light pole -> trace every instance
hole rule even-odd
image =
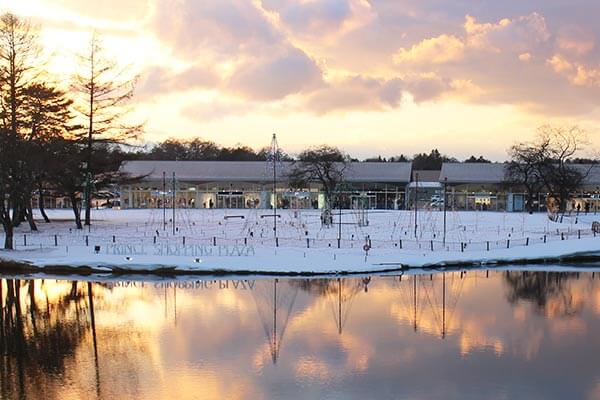
[[[272,164],[271,166],[273,170],[272,180],[273,194],[273,227],[274,237],[277,238],[277,194],[276,190],[277,176],[277,163],[281,161],[280,158],[280,151],[275,132],[273,133],[272,138],[270,149],[268,157],[271,159],[267,160]]]
[[[175,208],[176,194],[175,189],[176,191],[175,180],[175,172],[173,172],[172,175],[172,232],[174,236],[175,234]]]
[[[446,200],[447,194],[446,190],[447,186],[447,177],[444,178],[443,193],[443,244],[445,247],[446,239]]]
[[[418,191],[419,175],[417,172],[415,175],[415,186],[414,205],[415,209],[414,222],[414,231],[415,239],[417,239],[417,230],[418,226],[417,222],[418,214]]]
[[[163,231],[167,230],[166,229],[166,173],[167,172],[163,171],[163,178],[162,197],[163,219]]]

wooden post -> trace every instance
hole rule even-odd
[[[486,244],[487,251],[489,251],[490,250],[489,241],[487,241]]]
[[[510,239],[507,239],[507,248],[506,246],[507,250],[510,246]]]
[[[307,248],[310,248],[310,239],[308,238],[306,238]]]
[[[54,235],[54,244],[56,248],[58,245],[57,235]]]
[[[85,243],[87,247],[89,244],[89,239],[87,234],[85,237]]]
[[[216,246],[216,238],[214,235],[213,240],[213,246]]]

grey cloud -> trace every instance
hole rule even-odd
[[[249,98],[263,100],[272,100],[282,98],[290,94],[310,91],[322,85],[322,73],[313,60],[300,50],[295,48],[284,49],[282,54],[271,59],[257,59],[250,62],[246,65],[241,66],[231,78],[229,85],[229,89],[242,94]]]
[[[149,99],[153,96],[173,92],[190,90],[204,88],[210,88],[219,86],[220,82],[220,78],[215,72],[208,68],[200,66],[193,66],[181,72],[175,72],[169,69],[161,67],[153,67],[142,74],[136,92],[136,98]]]

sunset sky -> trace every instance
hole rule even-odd
[[[291,154],[311,145],[326,143],[338,146],[357,157],[388,156],[426,151],[434,147],[460,158],[477,153],[498,161],[505,158],[507,149],[514,141],[531,139],[536,127],[544,123],[581,125],[597,146],[600,97],[600,28],[600,3],[592,0],[217,0],[0,0],[0,8],[30,19],[40,30],[41,41],[52,55],[48,68],[67,83],[76,67],[74,54],[85,48],[93,31],[99,32],[109,53],[141,75],[135,99],[136,118],[146,121],[144,140],[154,142],[173,137],[182,138],[201,137],[225,145],[241,143],[257,148],[269,145],[271,133],[277,132],[280,145]]]

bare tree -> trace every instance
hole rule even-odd
[[[128,105],[133,96],[137,78],[131,76],[128,67],[119,67],[116,61],[110,59],[106,56],[99,38],[94,34],[91,39],[87,53],[79,57],[83,72],[75,76],[73,88],[78,95],[75,108],[84,120],[85,131],[81,133],[81,138],[86,144],[86,171],[87,175],[85,186],[85,225],[91,225],[91,181],[94,175],[103,172],[96,169],[94,163],[94,143],[123,143],[128,139],[135,138],[142,130],[142,124],[126,124],[125,118],[131,110]]]
[[[330,209],[332,205],[332,199],[337,187],[344,179],[344,171],[346,170],[350,157],[335,147],[323,145],[305,150],[298,155],[298,160],[294,162],[293,168],[288,175],[292,186],[298,187],[302,186],[306,187],[311,182],[317,182],[321,184],[325,199],[325,209]]]
[[[583,185],[584,181],[595,166],[595,163],[584,165],[574,165],[570,161],[579,155],[589,143],[586,132],[576,126],[562,127],[554,127],[550,125],[545,125],[538,128],[536,140],[531,143],[520,143],[513,146],[509,151],[511,160],[506,170],[506,179],[509,183],[521,185],[528,191],[528,202],[530,208],[533,195],[543,189],[547,191],[549,198],[555,202],[557,213],[565,213],[569,197]]]
[[[544,183],[540,176],[540,164],[544,162],[546,155],[547,142],[542,142],[537,144],[525,143],[516,144],[511,147],[508,152],[510,159],[505,169],[505,182],[510,186],[519,186],[525,189],[527,194],[526,207],[527,211],[531,213],[533,210],[533,205],[534,199],[544,187]]]
[[[577,126],[563,127],[554,127],[550,125],[544,125],[538,129],[538,140],[541,144],[546,143],[545,152],[545,162],[540,162],[538,167],[540,176],[549,194],[557,203],[559,213],[564,214],[570,195],[580,188],[595,164],[591,164],[583,168],[577,168],[568,161],[580,154],[589,142],[586,132]]]
[[[28,22],[18,18],[14,15],[8,13],[0,16],[0,164],[0,218],[5,234],[4,248],[13,249],[13,231],[15,218],[11,218],[11,209],[13,209],[13,217],[18,216],[17,209],[23,209],[23,198],[22,175],[26,170],[23,164],[23,157],[27,152],[23,145],[22,133],[24,108],[26,97],[25,91],[28,85],[38,77],[39,73],[35,66],[39,64],[40,49],[37,35]]]

